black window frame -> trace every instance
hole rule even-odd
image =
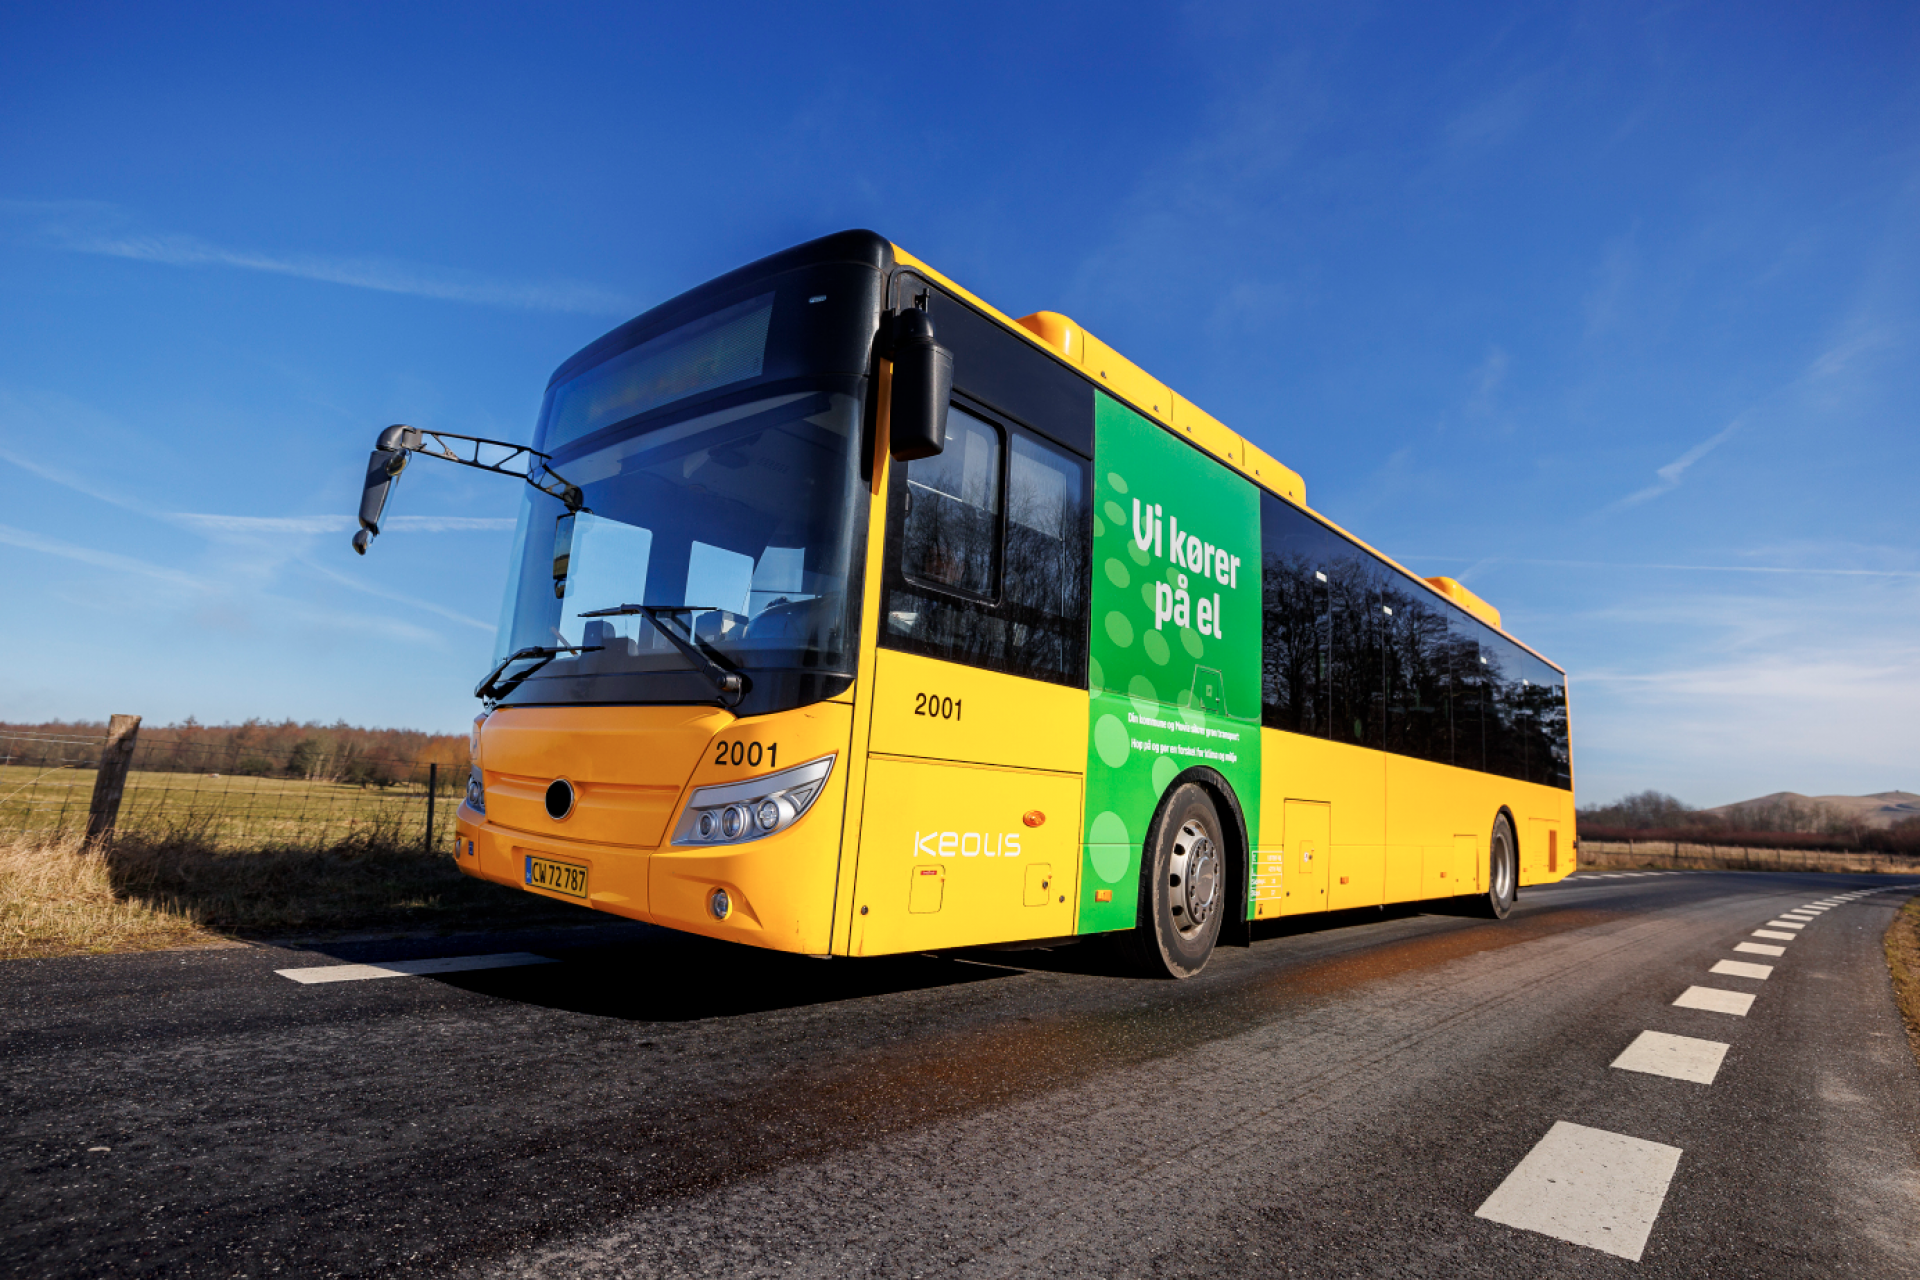
[[[1262,624],[1262,727],[1567,790],[1571,789],[1570,715],[1565,672],[1295,503],[1262,487],[1261,522]],[[1381,715],[1365,717],[1363,740],[1335,731],[1345,726],[1332,714],[1339,699],[1332,650],[1331,581],[1323,577],[1305,587],[1313,604],[1314,679],[1302,707],[1272,697],[1289,666],[1279,648],[1273,601],[1300,597],[1280,584],[1270,570],[1279,557],[1269,554],[1285,534],[1277,527],[1280,519],[1291,520],[1340,546],[1365,576],[1367,624],[1383,634],[1359,649],[1380,659],[1380,686],[1367,697]],[[1395,678],[1403,666],[1389,650],[1395,628],[1381,625],[1383,607],[1399,602],[1394,587],[1405,587],[1405,597],[1445,620],[1444,635],[1432,667],[1446,700],[1444,733],[1395,735],[1394,714],[1404,695]],[[1519,692],[1534,684],[1557,690],[1557,702]],[[1553,674],[1552,682],[1533,681],[1542,669]],[[1531,749],[1537,740],[1545,748],[1543,759]],[[1516,697],[1526,710],[1515,714]]]
[[[1000,434],[999,503],[995,531],[993,592],[990,598],[907,575],[902,564],[910,463],[894,462],[889,480],[877,628],[878,646],[980,669],[1081,689],[1087,688],[1091,607],[1091,554],[1094,476],[1092,460],[1054,437],[961,391],[954,391],[951,404],[995,428]],[[953,646],[892,631],[892,605],[898,593],[925,598],[967,614],[1016,625],[1008,612],[1033,606],[1009,604],[1004,586],[1011,512],[1011,489],[1016,437],[1022,436],[1046,450],[1077,462],[1081,479],[1078,503],[1081,519],[1079,563],[1071,568],[1080,590],[1081,606],[1073,615],[1049,615],[1067,619],[1072,629],[1061,634],[1064,668],[1058,671],[1021,663],[988,661],[983,653],[956,651]]]

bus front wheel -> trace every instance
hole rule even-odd
[[[1226,844],[1218,812],[1204,788],[1186,783],[1169,796],[1155,823],[1146,848],[1140,893],[1139,922],[1122,944],[1133,968],[1145,976],[1184,979],[1198,974],[1210,958],[1230,901]]]
[[[1505,919],[1511,912],[1517,893],[1517,855],[1511,823],[1504,813],[1495,822],[1489,846],[1487,892],[1473,901],[1478,915],[1494,919]]]

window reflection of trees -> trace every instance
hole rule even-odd
[[[1571,785],[1564,678],[1560,673],[1452,605],[1430,595],[1397,571],[1269,494],[1263,500],[1263,722],[1271,727],[1561,787]]]
[[[1010,448],[1003,461],[999,429],[956,407],[950,416],[948,449],[936,457],[906,465],[904,512],[896,514],[898,557],[890,557],[884,637],[889,645],[1015,674],[1071,684],[1084,684],[1090,519],[1086,463],[1018,431],[1008,433]]]

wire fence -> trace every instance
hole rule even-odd
[[[369,842],[443,849],[452,837],[455,812],[465,785],[465,769],[442,762],[401,759],[355,751],[334,751],[312,741],[277,750],[236,741],[202,742],[176,729],[139,730],[127,768],[116,828],[117,837],[179,838],[185,835],[224,850]],[[108,739],[105,734],[32,732],[0,728],[0,838],[58,838],[85,831]]]

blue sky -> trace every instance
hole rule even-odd
[[[818,233],[870,225],[1010,312],[1062,310],[1306,476],[1309,502],[1423,573],[1454,573],[1505,611],[1509,628],[1570,670],[1581,801],[1653,786],[1704,806],[1772,791],[1920,790],[1920,361],[1920,11],[1909,5],[947,6],[937,19],[886,6],[556,6],[167,7],[72,4],[0,8],[0,718],[310,718],[458,730],[490,651],[517,493],[510,482],[422,462],[398,492],[393,529],[364,560],[349,551],[350,518],[371,437],[389,421],[525,439],[551,368],[619,320],[721,271]]]

